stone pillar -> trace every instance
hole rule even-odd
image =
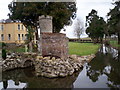
[[[37,29],[41,31],[38,31],[39,33],[40,38],[39,36],[38,48],[39,54],[42,55],[42,34],[40,34],[44,32],[51,33],[52,33],[53,28],[52,23],[52,16],[47,16],[41,15],[43,16],[39,16],[39,21],[38,22],[40,29]]]
[[[48,33],[52,33],[53,32],[52,29],[53,31],[52,20],[52,16],[47,16],[41,15],[43,16],[39,16],[39,21],[38,21],[40,28],[41,32],[44,33],[42,32]]]

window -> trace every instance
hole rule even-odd
[[[2,24],[0,29],[3,30],[4,28]]]
[[[22,40],[24,40],[24,34],[22,34]]]
[[[18,40],[20,40],[20,34],[18,34]]]
[[[24,26],[22,25],[21,24],[22,30],[24,30]]]
[[[1,34],[1,40],[4,41],[4,34]]]
[[[10,40],[11,39],[11,35],[9,33],[8,35],[8,40]]]
[[[18,30],[20,30],[20,25],[18,23]]]

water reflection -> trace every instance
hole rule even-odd
[[[11,87],[11,90],[14,88],[14,89],[18,89],[26,87],[26,83],[18,82],[20,83],[16,85],[14,81],[12,80],[6,80],[1,83],[0,84],[1,85],[0,88],[0,89],[5,90],[9,90]],[[2,86],[4,87],[1,87]]]
[[[120,88],[120,79],[119,81],[120,77],[120,48],[119,46],[118,50],[112,48],[108,46],[102,45],[102,46],[96,55],[96,56],[90,63],[86,63],[84,66],[83,70],[82,70],[77,78],[77,79],[74,83],[74,87],[77,88]]]
[[[120,47],[118,47],[118,50],[113,48],[109,46],[105,46],[104,43],[99,50],[99,53],[107,55],[107,54],[111,54],[113,58],[114,60],[114,58],[117,59],[118,59],[119,52],[118,54],[119,51],[120,53]]]
[[[93,82],[97,82],[100,76],[105,75],[107,76],[107,81],[106,83],[108,87],[114,88],[118,87],[116,88],[120,88],[120,79],[119,81],[120,77],[120,60],[119,56],[120,57],[118,53],[120,53],[120,49],[118,50],[114,49],[110,47],[107,47],[103,46],[96,55],[96,56],[86,67],[87,71],[87,75]]]
[[[3,87],[1,87],[5,89],[8,88],[73,88],[74,86],[73,87],[73,82],[75,81],[79,74],[79,72],[78,72],[71,76],[69,76],[65,78],[60,78],[50,79],[43,77],[36,77],[34,73],[34,68],[28,68],[24,69],[19,69],[8,71],[3,73],[3,77],[2,77],[3,79],[1,83],[3,83]],[[10,85],[10,84],[14,82],[14,84]]]

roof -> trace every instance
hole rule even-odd
[[[22,22],[18,20],[17,20],[5,19],[7,20],[2,19],[1,21],[0,19],[0,23],[7,23],[18,22]]]

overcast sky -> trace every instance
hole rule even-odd
[[[113,0],[77,0],[77,9],[78,7],[77,14],[77,18],[81,18],[80,19],[83,23],[85,26],[86,15],[87,17],[88,13],[90,13],[92,9],[95,9],[98,13],[98,15],[102,17],[106,20],[107,19],[106,16],[107,14],[110,10],[111,9],[114,7],[111,3],[113,3]],[[72,25],[73,26],[69,26],[66,28],[66,32],[61,31],[63,32],[61,33],[66,33],[67,37],[71,38],[75,38],[74,31],[74,22],[76,21],[75,19]],[[86,37],[88,36],[84,33],[85,34],[80,37]]]
[[[77,18],[81,18],[80,19],[84,24],[85,22],[85,18],[88,14],[89,13],[90,13],[92,9],[95,9],[98,13],[98,15],[102,17],[106,20],[106,16],[110,9],[112,9],[114,7],[111,3],[114,1],[112,0],[77,0],[77,10],[78,8],[77,13]],[[3,19],[7,19],[8,18],[7,14],[9,13],[8,6],[8,4],[13,0],[2,0],[0,3],[0,14],[1,12],[0,16],[0,20]],[[66,32],[63,33],[66,33],[67,36],[71,38],[74,37],[75,37],[73,33],[74,27],[73,29],[74,25],[74,23],[73,21],[73,25],[66,28]]]

